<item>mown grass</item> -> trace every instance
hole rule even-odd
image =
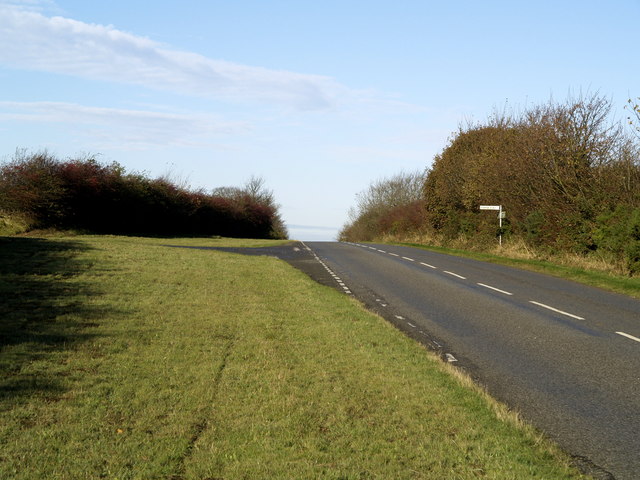
[[[485,395],[460,381],[434,356],[346,296],[319,285],[275,258],[239,256],[215,251],[169,248],[163,244],[229,246],[258,245],[253,241],[192,239],[176,240],[79,236],[36,238],[0,238],[1,395],[0,400],[0,478],[31,479],[317,479],[445,479],[559,479],[580,478],[563,454],[489,401]]]
[[[407,246],[494,263],[539,272],[574,281],[606,290],[631,296],[635,298],[640,298],[640,277],[631,277],[618,274],[611,271],[604,271],[595,267],[589,269],[588,260],[570,262],[562,258],[558,258],[554,260],[544,260],[533,258],[516,258],[509,255],[509,250],[505,249],[502,253],[499,248],[497,253],[481,252],[416,243],[398,242],[382,242],[402,246]],[[581,263],[585,266],[568,265],[569,263]]]

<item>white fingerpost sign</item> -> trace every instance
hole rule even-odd
[[[502,243],[502,234],[501,236],[502,222],[503,218],[506,218],[506,212],[502,210],[502,205],[480,205],[479,208],[481,210],[494,210],[499,212],[498,215],[500,231],[499,238],[499,244],[501,247]]]

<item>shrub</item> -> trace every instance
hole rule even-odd
[[[248,194],[234,195],[230,198],[219,195],[208,195],[201,191],[193,191],[176,185],[166,178],[151,179],[140,173],[127,174],[120,164],[101,165],[93,157],[60,161],[45,152],[31,155],[19,152],[12,161],[0,167],[0,210],[32,219],[34,228],[63,228],[80,229],[98,233],[149,235],[220,235],[232,237],[286,238],[286,229],[279,216],[272,195],[262,196],[255,181],[251,184],[253,196]]]

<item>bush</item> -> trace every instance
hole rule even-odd
[[[267,197],[245,194],[238,195],[236,190],[231,198],[213,194],[209,196],[202,191],[192,191],[174,184],[166,178],[152,179],[140,173],[127,174],[120,164],[101,165],[93,158],[75,159],[60,161],[45,153],[29,155],[19,152],[14,159],[0,168],[0,209],[14,216],[30,218],[34,228],[50,228],[77,229],[100,233],[148,235],[218,235],[231,237],[286,238],[286,230],[271,196]]]

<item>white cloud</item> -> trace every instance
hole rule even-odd
[[[247,132],[251,128],[247,123],[223,121],[211,115],[195,114],[182,114],[148,111],[95,107],[59,102],[0,102],[0,121],[14,121],[64,124],[72,127],[75,131],[92,137],[105,145],[120,148],[141,148],[160,145],[167,146],[191,146],[210,142],[213,137]]]
[[[0,0],[0,7],[2,5],[16,8],[20,8],[24,10],[35,11],[39,12],[48,11],[58,11],[59,9],[55,2],[52,0]]]
[[[172,49],[150,39],[121,31],[112,26],[90,24],[58,16],[48,17],[31,8],[26,8],[23,1],[19,6],[0,2],[0,63],[13,67],[144,86],[149,88],[202,97],[236,101],[259,100],[298,109],[322,109],[334,106],[344,95],[358,95],[329,77],[296,73],[249,66],[208,58],[200,54]]]

